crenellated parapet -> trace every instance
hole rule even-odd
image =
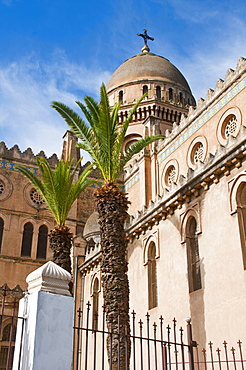
[[[172,130],[166,130],[165,133],[166,139],[160,143],[160,151],[162,147],[165,150],[161,156],[161,161],[166,158],[192,135],[221,110],[225,107],[225,105],[229,102],[246,87],[246,77],[242,77],[246,70],[246,58],[239,58],[236,70],[228,69],[225,80],[218,79],[216,85],[215,90],[211,89],[207,89],[206,99],[199,98],[198,101],[197,107],[191,106],[189,108],[188,114],[182,114],[179,122],[174,122]]]
[[[4,159],[16,161],[25,162],[36,164],[36,158],[39,157],[43,157],[47,159],[50,165],[55,166],[58,162],[58,158],[56,154],[53,154],[51,157],[47,158],[44,152],[45,151],[41,151],[36,155],[35,156],[31,148],[27,148],[26,150],[22,152],[18,146],[19,145],[15,145],[11,148],[9,150],[4,142],[0,142],[0,157]]]

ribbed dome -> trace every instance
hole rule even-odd
[[[186,90],[191,93],[190,88],[186,80],[179,70],[168,60],[165,58],[149,52],[141,53],[127,60],[114,72],[109,81],[107,85],[107,91],[109,92],[123,84],[135,81],[146,79],[164,81],[170,82],[181,86]]]
[[[98,214],[95,210],[90,216],[87,221],[84,228],[83,235],[85,238],[93,233],[100,233],[100,229],[98,221]]]

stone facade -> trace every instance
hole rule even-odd
[[[55,222],[50,212],[40,196],[29,182],[21,173],[17,171],[15,165],[20,164],[25,165],[33,171],[38,177],[38,171],[36,163],[36,157],[30,148],[23,152],[21,152],[17,145],[9,150],[2,141],[0,144],[0,308],[2,311],[2,297],[6,295],[5,300],[4,315],[16,314],[18,305],[13,304],[23,297],[23,293],[27,288],[26,277],[35,270],[52,258],[52,252],[48,246],[48,232],[55,227]],[[84,226],[89,214],[94,210],[93,197],[94,188],[88,188],[78,199],[74,204],[69,214],[67,224],[73,234],[75,235],[73,255],[75,259],[76,254],[84,254],[85,241],[81,238]],[[0,335],[0,363],[2,367],[5,363],[8,346],[6,341],[3,337],[3,333],[7,333],[8,326],[11,322],[11,318],[4,317],[2,324],[2,329]],[[64,136],[63,154],[64,158],[71,150],[73,157],[80,155],[76,150],[74,142],[69,132]],[[57,156],[53,155],[48,161],[54,167],[58,160]],[[45,156],[44,152],[40,152],[38,156]]]
[[[146,77],[131,69],[128,76],[124,66],[132,63],[132,58],[119,67],[108,84],[109,97],[112,104],[121,99],[123,103],[121,108],[120,119],[124,118],[131,107],[140,97],[143,91],[143,86],[147,85],[149,94],[141,104],[126,136],[125,145],[146,135],[160,132],[166,134],[166,139],[146,149],[132,159],[125,169],[124,176],[125,189],[131,202],[129,210],[130,218],[127,227],[129,241],[128,252],[130,292],[130,307],[137,312],[136,322],[149,312],[154,323],[162,314],[168,324],[174,317],[183,323],[188,315],[192,318],[195,339],[203,346],[211,339],[215,345],[220,345],[225,338],[230,344],[237,343],[239,338],[245,341],[244,309],[246,301],[245,271],[246,267],[245,233],[246,149],[245,133],[246,119],[245,99],[246,95],[246,60],[241,57],[235,70],[227,70],[225,81],[219,79],[214,90],[208,89],[206,99],[199,99],[195,108],[190,94],[189,106],[178,101],[179,92],[191,94],[189,87],[180,86],[180,80],[175,82],[176,74],[171,82],[169,78],[153,76],[153,66],[146,65]],[[78,294],[80,302],[95,301],[95,296],[101,306],[102,300],[100,265],[100,245],[98,231],[93,234],[90,217],[90,227],[84,231],[87,244],[85,261],[79,265],[79,275],[84,287]],[[171,101],[166,93],[171,85],[176,98]],[[157,83],[161,88],[161,95],[158,99],[155,94]],[[142,53],[133,58],[137,59],[143,58]],[[95,221],[95,230],[99,229]],[[175,119],[173,113],[177,112]],[[129,77],[127,82],[125,75]]]
[[[157,320],[162,314],[169,323],[175,316],[178,321],[184,321],[188,315],[193,319],[194,337],[202,346],[211,339],[215,345],[221,344],[224,339],[233,344],[240,339],[246,341],[244,318],[246,298],[246,225],[246,144],[245,137],[246,115],[246,61],[241,57],[235,70],[228,69],[225,80],[218,79],[214,90],[208,89],[206,99],[199,99],[196,106],[188,83],[179,71],[166,59],[145,51],[126,61],[114,73],[107,86],[110,103],[122,101],[119,119],[120,123],[143,92],[147,91],[148,95],[140,105],[129,128],[125,140],[125,148],[140,137],[161,132],[166,135],[166,139],[153,144],[134,157],[125,168],[123,182],[131,203],[129,209],[130,218],[126,226],[129,242],[127,258],[129,263],[130,305],[137,313],[136,320],[150,312],[152,322]],[[55,224],[49,212],[22,175],[15,170],[15,164],[24,163],[36,172],[35,157],[30,149],[23,153],[16,146],[8,150],[2,142],[0,148],[1,163],[0,184],[0,216],[3,226],[0,260],[0,286],[7,283],[11,291],[19,284],[21,290],[26,289],[25,277],[52,257],[48,248],[45,258],[37,258],[39,226],[46,225],[49,231]],[[74,276],[77,282],[76,305],[83,309],[89,299],[95,311],[103,305],[100,265],[101,258],[99,229],[94,211],[93,188],[89,188],[81,195],[69,214],[68,225],[74,234]],[[26,222],[33,225],[32,249],[28,256],[22,256],[23,229]],[[63,158],[68,153],[77,158],[79,154],[69,131],[64,137]],[[58,159],[53,156],[49,159],[54,165]]]

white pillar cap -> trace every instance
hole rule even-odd
[[[71,296],[68,285],[71,280],[71,274],[67,271],[51,261],[50,261],[45,264],[39,268],[35,270],[27,276],[26,281],[28,284],[28,292],[31,294],[40,291],[49,292],[54,294],[58,294],[62,295]]]

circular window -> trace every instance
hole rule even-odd
[[[33,203],[37,205],[43,205],[45,202],[43,198],[37,190],[33,188],[30,192],[30,197]]]
[[[226,139],[227,138],[230,136],[235,136],[237,129],[237,119],[235,115],[232,115],[227,118],[229,119],[226,119],[223,125],[223,135]]]
[[[0,175],[0,201],[6,200],[12,193],[12,184],[10,180],[5,176],[4,175]]]
[[[142,136],[136,133],[137,134],[131,134],[125,137],[124,143],[123,146],[123,151],[124,153],[128,150],[131,145],[135,144],[138,140],[142,138]]]
[[[187,162],[189,167],[193,169],[195,169],[198,163],[203,162],[204,162],[206,157],[207,151],[207,142],[205,138],[206,137],[200,136],[193,140],[188,150],[187,157]]]
[[[5,188],[3,181],[0,180],[0,194],[1,196],[4,192]]]
[[[24,196],[25,200],[29,206],[30,206],[37,209],[46,209],[47,207],[47,205],[44,199],[40,193],[35,189],[31,183],[29,183],[25,186],[24,191]]]
[[[196,144],[193,150],[192,156],[192,160],[194,164],[197,164],[198,162],[202,162],[204,157],[204,147],[202,143],[200,142]]]
[[[175,182],[176,178],[177,172],[174,166],[170,166],[168,170],[167,169],[166,179],[166,183],[169,187],[170,186]]]
[[[178,176],[178,162],[175,160],[170,160],[166,165],[163,171],[163,175],[162,177],[163,179],[162,184],[163,188],[170,187],[177,182]]]
[[[235,137],[238,135],[240,129],[241,121],[241,114],[240,110],[236,107],[235,108],[231,108],[224,113],[221,118],[218,125],[217,130],[217,137],[220,144],[225,146],[227,143],[228,139],[230,136]]]

